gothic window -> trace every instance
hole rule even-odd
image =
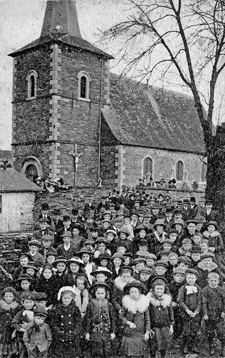
[[[206,182],[206,176],[207,168],[207,164],[203,162],[201,165],[201,182]]]
[[[79,73],[77,77],[78,79],[78,99],[86,100],[89,101],[90,99],[89,95],[90,83],[91,79],[89,74],[87,72],[83,71],[79,72]]]
[[[179,181],[183,181],[184,173],[184,165],[182,161],[178,161],[176,165],[176,180]]]
[[[34,98],[36,97],[37,85],[37,76],[38,78],[36,71],[32,70],[33,71],[30,71],[26,78],[27,80],[27,98],[29,99]]]
[[[144,160],[143,165],[143,176],[149,175],[152,176],[152,169],[153,165],[152,160],[150,157],[146,157]]]

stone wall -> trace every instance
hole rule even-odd
[[[186,172],[186,181],[191,189],[192,182],[196,181],[199,185],[199,189],[204,189],[205,183],[200,183],[201,177],[201,168],[202,162],[199,155],[191,153],[179,152],[139,147],[123,146],[123,184],[127,185],[132,187],[137,185],[138,181],[143,175],[143,162],[146,157],[150,157],[153,162],[153,171],[152,175],[154,180],[156,181],[164,178],[167,183],[171,178],[175,178],[176,172],[176,164],[180,159],[184,164],[184,172]],[[183,183],[177,183],[177,188],[181,188]]]
[[[31,192],[12,193],[1,193],[2,199],[2,211],[0,217],[0,232],[16,231],[20,231],[29,230],[33,228],[33,210],[35,197],[35,193]]]

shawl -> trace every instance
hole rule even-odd
[[[147,296],[148,296],[149,299],[151,304],[155,307],[162,306],[163,308],[170,307],[172,301],[172,297],[168,294],[165,294],[165,293],[160,297],[156,296],[153,292],[149,292]]]
[[[1,300],[0,301],[0,309],[8,311],[8,310],[12,309],[16,309],[18,307],[18,303],[15,301],[14,301],[9,304],[7,304],[3,299]]]
[[[122,300],[122,303],[125,309],[134,314],[139,313],[143,313],[148,309],[149,305],[149,299],[146,295],[140,294],[139,298],[138,300],[134,300],[129,296],[131,295],[125,295]]]

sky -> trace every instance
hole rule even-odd
[[[13,66],[13,59],[6,55],[22,47],[40,36],[44,15],[47,0],[0,0],[0,149],[11,149],[12,134],[12,88]],[[103,45],[99,40],[101,31],[105,30],[120,20],[124,19],[127,14],[127,9],[124,3],[127,0],[76,0],[77,10],[82,37],[93,44],[118,58],[117,53],[118,49],[116,43],[108,43],[108,47],[103,47]],[[119,73],[122,71],[124,65],[122,62],[116,65],[116,61],[111,61],[111,71]],[[225,76],[222,76],[220,88],[221,95],[224,101]],[[225,102],[222,107],[223,111],[220,110],[220,115],[221,121],[225,121]],[[176,86],[171,88],[180,91],[185,90]],[[217,107],[220,107],[221,101],[219,98]],[[179,82],[177,75],[173,81]],[[213,122],[217,123],[216,115]]]

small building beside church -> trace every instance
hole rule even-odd
[[[140,178],[151,175],[155,180],[176,178],[178,187],[185,181],[191,186],[196,181],[201,189],[205,184],[206,165],[204,161],[204,148],[203,134],[192,97],[173,91],[140,85],[128,77],[119,77],[109,71],[111,56],[82,38],[79,26],[75,0],[47,0],[45,15],[40,37],[29,44],[11,54],[14,60],[13,109],[13,140],[12,144],[15,168],[31,179],[40,176],[53,178],[60,177],[69,185],[73,185],[76,175],[76,186],[97,186],[100,180],[103,185],[120,188],[124,185],[135,186]]]
[[[33,228],[33,211],[35,199],[35,193],[42,191],[40,188],[22,174],[17,172],[15,169],[11,168],[4,169],[0,167],[0,232],[6,232],[25,231],[29,230]]]

